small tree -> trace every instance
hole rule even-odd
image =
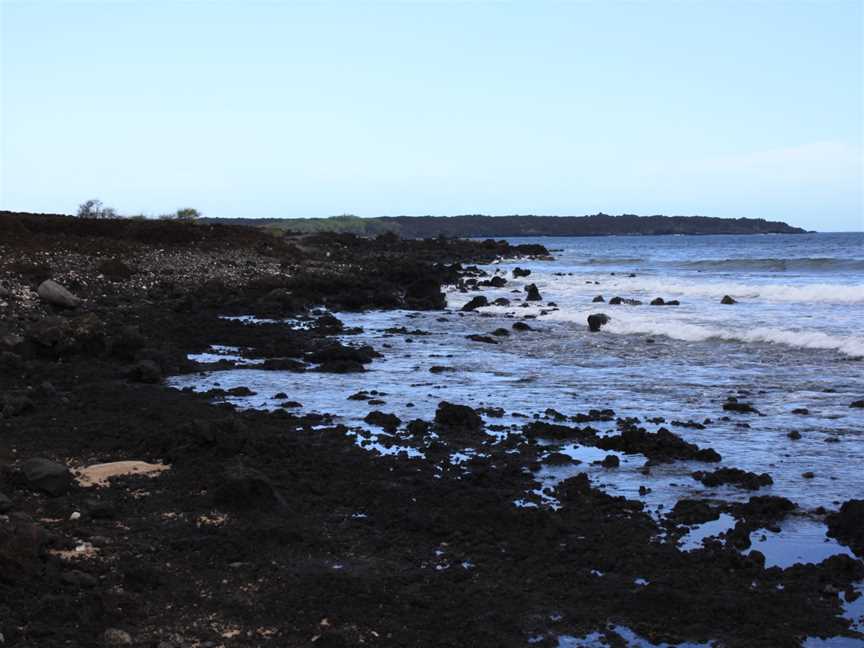
[[[79,205],[77,213],[77,216],[81,218],[97,218],[102,209],[102,204],[100,200],[96,199],[90,199]]]
[[[201,217],[201,213],[197,209],[189,207],[177,209],[175,218],[178,220],[185,221],[194,221]]]
[[[81,218],[93,218],[98,219],[119,218],[115,209],[110,207],[105,207],[101,201],[97,199],[90,199],[79,205],[77,213],[77,216]]]

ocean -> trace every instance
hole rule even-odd
[[[357,442],[374,453],[419,455],[423,452],[362,421],[372,408],[397,415],[404,422],[418,417],[430,421],[440,400],[504,410],[503,416],[486,416],[491,435],[504,436],[551,409],[566,415],[609,407],[620,417],[638,417],[650,432],[664,426],[700,447],[712,447],[723,456],[720,466],[770,474],[774,483],[757,493],[789,497],[803,512],[782,523],[780,531],[761,531],[751,539],[770,564],[786,567],[797,562],[818,562],[829,555],[851,551],[825,535],[825,526],[814,512],[820,507],[831,510],[847,499],[864,497],[864,410],[849,405],[864,398],[864,233],[796,235],[608,237],[513,239],[512,243],[542,243],[552,251],[554,261],[504,260],[481,269],[508,279],[504,287],[465,292],[449,287],[447,313],[395,311],[335,314],[348,326],[363,330],[343,337],[346,343],[371,345],[384,354],[363,374],[285,373],[245,368],[172,378],[173,386],[200,389],[246,385],[257,395],[227,399],[243,407],[277,408],[276,392],[285,392],[307,411],[327,412],[349,427]],[[593,463],[610,453],[572,443],[561,450],[582,462],[576,465],[542,466],[536,473],[539,489],[513,501],[515,506],[556,506],[546,489],[582,471],[610,493],[642,501],[658,520],[682,497],[744,501],[755,493],[728,486],[708,488],[689,475],[706,466],[684,460],[653,467],[649,476],[641,472],[646,457],[619,453],[620,466],[612,470]],[[469,313],[459,310],[472,296],[511,299],[510,306],[488,306]],[[612,318],[598,333],[587,330],[586,317],[601,312]],[[753,405],[757,413],[724,412],[729,396]],[[487,335],[503,327],[511,334],[492,337],[498,344],[470,341],[468,334]],[[376,391],[377,406],[347,398],[360,390]],[[725,529],[715,525],[684,540],[682,548]],[[536,284],[543,300],[524,303],[525,285]],[[214,348],[210,357],[236,357],[236,349]],[[643,302],[639,305],[609,305],[614,296]],[[681,302],[676,306],[649,305],[657,297]],[[514,332],[511,324],[523,319],[533,330]],[[517,266],[532,273],[515,280],[512,271]],[[457,464],[471,458],[458,452],[448,459]],[[614,433],[614,422],[598,426]],[[726,294],[738,303],[720,304]]]

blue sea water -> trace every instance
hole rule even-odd
[[[825,526],[813,512],[819,506],[834,510],[848,498],[864,498],[864,410],[849,407],[864,396],[864,233],[802,235],[610,237],[513,239],[513,243],[540,242],[553,251],[554,261],[503,260],[483,268],[509,279],[503,288],[482,290],[488,298],[507,297],[512,303],[462,314],[458,309],[477,293],[448,288],[448,312],[404,312],[335,313],[348,326],[362,327],[363,333],[346,337],[346,342],[370,344],[385,354],[363,374],[283,373],[246,368],[172,379],[176,387],[249,386],[257,396],[229,399],[244,407],[278,407],[272,395],[284,391],[307,411],[330,412],[357,433],[357,441],[372,452],[420,455],[419,450],[401,447],[397,438],[368,427],[362,420],[371,408],[395,413],[404,421],[417,418],[431,419],[440,400],[505,409],[505,416],[493,423],[520,426],[531,416],[552,408],[570,416],[594,408],[611,408],[620,416],[686,421],[712,421],[702,429],[671,427],[688,441],[717,450],[723,457],[722,465],[771,474],[775,484],[758,492],[788,497],[800,505],[803,514],[784,523],[780,531],[755,542],[771,564],[820,561],[830,554],[852,552],[824,534]],[[621,466],[613,472],[590,463],[596,450],[575,445],[562,450],[586,461],[576,466],[544,467],[536,474],[542,488],[583,471],[609,492],[641,500],[658,519],[682,496],[745,501],[752,493],[730,487],[708,488],[689,477],[700,465],[684,461],[657,467],[648,476],[639,472],[645,457],[620,454]],[[471,341],[465,336],[510,327],[517,319],[526,321],[534,330],[503,337],[494,345]],[[730,395],[753,404],[760,414],[725,413],[721,406]],[[376,389],[387,404],[373,407],[346,397],[358,391]],[[521,506],[555,506],[539,489],[513,502]],[[601,311],[612,319],[598,334],[587,331],[586,317]],[[543,296],[542,302],[524,302],[524,287],[534,282]],[[607,301],[614,296],[640,300],[643,304],[610,306]],[[425,336],[386,333],[392,326],[423,331]],[[679,306],[649,306],[655,297],[681,301]],[[532,270],[529,278],[513,279],[512,270],[517,266]],[[733,306],[719,303],[726,294],[738,301]],[[453,369],[442,374],[428,371],[436,365]],[[231,349],[213,349],[217,357],[231,353]],[[468,457],[455,454],[449,461],[459,463]],[[788,438],[791,431],[801,433],[799,441]],[[644,424],[651,431],[661,424]]]

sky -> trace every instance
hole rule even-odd
[[[760,217],[824,231],[864,230],[864,38],[864,0],[725,2],[355,2],[139,1],[66,2],[0,0],[0,209],[72,213],[83,200],[96,197],[124,214],[161,214],[189,205],[213,217],[311,217],[350,213],[359,215],[558,214],[622,213]]]

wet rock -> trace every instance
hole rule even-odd
[[[67,308],[75,308],[83,301],[73,294],[64,287],[51,279],[47,279],[40,284],[36,290],[41,300],[56,307]]]
[[[407,424],[406,428],[409,434],[413,436],[419,436],[421,437],[427,434],[430,428],[430,424],[428,422],[421,419],[414,419]]]
[[[285,371],[297,373],[304,372],[306,368],[305,364],[299,361],[289,358],[269,358],[255,367],[259,369],[281,371]]]
[[[271,481],[260,471],[238,462],[226,468],[218,484],[212,489],[214,500],[217,504],[241,510],[254,509],[258,510],[274,508],[284,503]]]
[[[797,431],[793,430],[787,434],[787,437],[792,440],[800,440],[802,437],[801,433]]]
[[[519,267],[513,269],[512,273],[515,278],[525,277],[530,276],[532,270],[528,269],[524,269]]]
[[[322,348],[308,354],[307,358],[310,362],[317,363],[321,363],[349,361],[364,364],[372,362],[374,358],[381,357],[381,354],[376,351],[371,347],[367,345],[356,347],[342,345],[343,344],[330,344]]]
[[[483,425],[482,418],[470,407],[443,401],[439,403],[435,416],[435,423],[437,428],[447,431],[478,432],[482,429]]]
[[[801,474],[802,478],[807,479],[811,479],[815,478],[815,473],[811,471],[807,471]]]
[[[590,428],[581,428],[549,423],[544,421],[534,421],[522,427],[522,431],[525,436],[530,439],[536,438],[562,440],[578,439],[584,443],[591,444],[596,440],[596,432]]]
[[[158,384],[162,379],[162,370],[153,360],[142,360],[128,369],[127,373],[127,377],[130,381],[135,382],[149,384]]]
[[[367,371],[360,361],[347,360],[332,360],[323,362],[314,370],[316,371],[326,373],[359,373]]]
[[[721,511],[702,500],[682,499],[677,502],[670,513],[670,517],[677,522],[690,525],[701,524],[718,519]]]
[[[808,408],[797,408],[792,410],[791,414],[802,415],[809,415],[810,413]]]
[[[472,340],[472,341],[490,344],[498,344],[498,341],[491,337],[483,335],[477,334],[471,334],[466,336],[466,339]]]
[[[604,296],[600,295],[596,295],[592,300],[593,303],[601,303],[605,302]]]
[[[42,458],[34,458],[26,461],[20,466],[26,482],[29,487],[46,493],[52,496],[58,496],[64,494],[70,487],[72,480],[71,473],[65,465]]]
[[[570,465],[568,464],[579,463],[569,455],[559,452],[553,452],[546,456],[543,460],[544,463],[551,465]]]
[[[849,407],[852,408],[864,408],[864,399],[856,401],[850,403]]]
[[[256,392],[245,386],[239,386],[226,390],[226,394],[237,397],[247,397],[256,395]]]
[[[739,469],[735,468],[722,468],[711,472],[698,471],[692,473],[691,476],[705,485],[711,487],[716,487],[725,484],[729,484],[749,490],[757,490],[762,487],[771,485],[774,482],[768,473],[757,474]]]
[[[382,428],[388,432],[395,432],[402,421],[395,415],[390,413],[386,413],[376,410],[375,410],[366,415],[364,421],[368,423]]]
[[[108,628],[103,635],[103,643],[107,646],[111,647],[116,646],[130,646],[133,644],[133,640],[130,634],[122,630],[114,628]]]
[[[536,285],[532,283],[525,287],[525,292],[527,293],[526,297],[526,301],[542,301],[542,297]]]
[[[731,411],[741,413],[758,413],[758,410],[754,408],[751,404],[743,402],[739,402],[736,397],[729,397],[723,405],[723,411]]]
[[[503,297],[499,297],[493,301],[493,305],[504,307],[509,306],[512,302],[508,299]]]
[[[826,519],[829,535],[852,547],[857,555],[864,557],[864,499],[850,499],[841,505],[840,509],[835,513],[829,515]]]
[[[435,365],[429,368],[430,373],[438,374],[448,372],[454,372],[457,370],[453,367]]]
[[[411,283],[406,287],[405,296],[405,304],[408,309],[415,310],[443,310],[446,306],[446,297],[441,291],[441,286],[439,281],[430,277],[419,279]]]
[[[639,300],[633,299],[627,299],[617,296],[609,300],[610,305],[640,305],[643,303]]]
[[[487,283],[492,287],[499,288],[503,287],[507,284],[507,280],[503,277],[499,275],[495,275]]]
[[[506,329],[502,328],[498,328],[491,332],[492,335],[500,337],[506,337],[510,335],[510,332]]]
[[[589,330],[593,332],[597,332],[600,331],[601,327],[609,322],[611,318],[603,313],[590,314],[587,319]]]
[[[513,330],[522,332],[534,330],[526,323],[524,322],[515,322],[512,326]]]
[[[480,295],[474,297],[459,309],[464,312],[468,312],[476,310],[477,308],[484,307],[489,305],[488,299],[484,296]]]
[[[614,450],[630,454],[642,454],[655,461],[666,462],[683,459],[690,459],[708,462],[717,462],[721,460],[721,456],[714,450],[710,448],[703,449],[694,444],[689,443],[665,428],[661,428],[655,433],[650,433],[643,429],[633,426],[626,426],[620,435],[597,438],[596,446],[606,450]]]
[[[730,296],[726,295],[721,299],[720,303],[724,305],[732,305],[737,303],[737,301]]]
[[[601,465],[606,468],[615,468],[619,467],[620,463],[619,458],[615,455],[609,454],[601,461]]]
[[[661,306],[665,305],[665,302],[663,298],[658,297],[658,298],[653,299],[650,303],[650,305],[657,306]]]

